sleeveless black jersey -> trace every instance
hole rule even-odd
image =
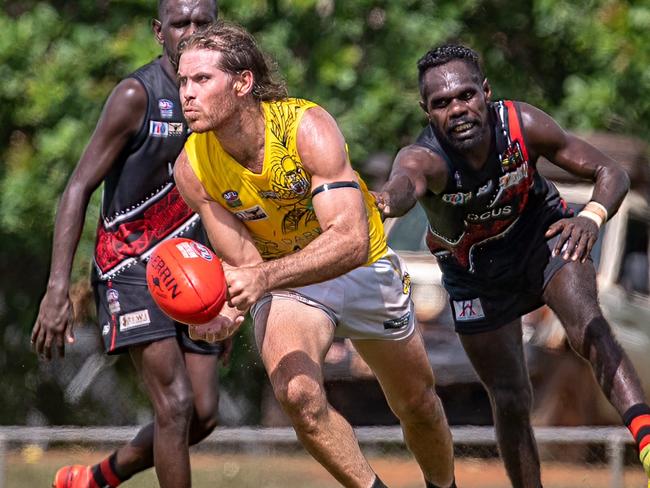
[[[103,280],[111,279],[131,267],[129,274],[143,275],[145,266],[132,266],[146,260],[153,247],[166,238],[181,235],[195,239],[202,235],[198,216],[185,203],[177,190],[173,177],[173,165],[188,136],[188,128],[183,116],[177,85],[165,72],[158,58],[127,76],[140,82],[147,92],[147,111],[141,128],[113,165],[104,182],[104,189],[94,257],[96,279]]]
[[[437,139],[431,126],[426,126],[415,144],[428,148],[443,157],[447,164],[449,172],[448,183],[441,194],[429,192],[420,200],[429,220],[427,244],[432,253],[436,256],[444,273],[483,273],[497,276],[507,269],[509,264],[521,259],[527,248],[527,243],[540,238],[551,223],[571,214],[554,185],[536,172],[535,161],[530,161],[522,129],[517,105],[511,101],[501,101],[490,104],[490,122],[493,126],[494,139],[488,160],[482,169],[477,171],[451,150],[445,148]]]

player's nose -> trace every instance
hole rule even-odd
[[[457,99],[453,99],[450,103],[449,107],[449,111],[450,115],[456,117],[464,114],[467,112],[467,108],[466,104],[462,101]]]

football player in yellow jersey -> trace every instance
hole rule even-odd
[[[323,385],[322,362],[335,336],[348,337],[376,375],[391,407],[401,423],[406,441],[421,467],[428,487],[454,487],[452,441],[442,406],[434,390],[434,378],[421,337],[416,328],[408,276],[398,256],[387,247],[376,204],[349,162],[344,139],[333,117],[312,102],[288,98],[283,85],[273,80],[269,67],[251,35],[238,26],[219,23],[185,40],[179,50],[178,79],[185,118],[193,131],[175,165],[176,184],[189,205],[199,213],[214,247],[225,263],[230,302],[215,321],[202,327],[198,335],[209,340],[222,339],[237,329],[249,308],[254,321],[257,344],[276,396],[306,448],[343,486],[365,488],[384,486],[361,453],[351,426],[328,404]]]

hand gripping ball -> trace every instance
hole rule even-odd
[[[200,325],[208,322],[218,315],[226,300],[227,287],[221,262],[215,254],[205,246],[187,238],[173,238],[164,241],[155,248],[146,267],[146,276],[149,292],[163,312],[176,321],[190,325]]]

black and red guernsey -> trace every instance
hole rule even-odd
[[[420,135],[416,143],[440,155],[447,163],[449,176],[445,189],[439,195],[428,191],[421,203],[429,219],[427,244],[432,253],[436,255],[444,273],[472,275],[477,272],[495,276],[508,269],[509,261],[523,258],[520,252],[553,222],[571,214],[554,186],[536,171],[535,162],[530,160],[517,103],[512,101],[500,101],[489,104],[490,122],[493,126],[493,138],[489,157],[483,168],[475,170],[456,153],[439,142],[431,126],[427,126]]]
[[[147,111],[141,128],[114,164],[104,181],[104,189],[94,257],[96,277],[101,281],[112,279],[134,265],[143,262],[156,244],[169,237],[181,235],[196,239],[201,233],[198,216],[185,203],[177,190],[173,177],[173,165],[188,136],[188,128],[183,116],[177,85],[161,66],[160,58],[137,70],[128,77],[139,81],[146,90],[148,101]]]

